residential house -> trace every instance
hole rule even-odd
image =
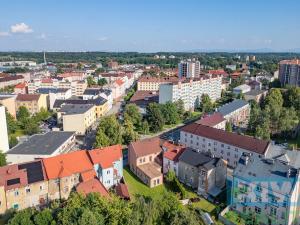
[[[243,84],[238,86],[234,88],[233,89],[233,93],[237,95],[242,94],[243,94],[250,91],[251,90],[251,86],[250,86],[246,84]]]
[[[20,164],[8,165],[0,168],[0,214],[4,214],[9,209],[21,210],[29,207],[42,206],[48,202],[48,183],[46,174],[41,159],[36,161]]]
[[[77,133],[75,134],[81,135],[85,135],[86,133],[96,121],[96,113],[95,106],[91,104],[64,104],[61,108],[57,113],[57,116],[58,122],[63,124],[63,130],[66,131],[73,131]]]
[[[21,75],[12,75],[1,73],[0,80],[0,89],[10,86],[14,86],[20,83],[23,83],[24,81],[24,77]]]
[[[247,125],[249,117],[250,117],[250,110],[251,110],[250,106],[248,102],[241,99],[236,99],[231,102],[219,107],[216,111],[222,114],[225,119],[233,125],[242,127]]]
[[[7,162],[15,164],[20,163],[37,160],[38,159],[50,157],[69,152],[74,148],[75,144],[75,132],[57,131],[52,131],[42,134],[36,134],[29,137],[28,139],[9,150],[6,155]]]
[[[167,77],[163,78],[150,76],[141,76],[137,82],[137,91],[159,91],[159,86],[162,84],[169,83],[178,82],[178,77]]]
[[[197,193],[201,195],[215,197],[220,194],[226,183],[227,166],[227,162],[221,158],[217,158],[210,154],[201,152],[195,149],[187,148],[181,155],[179,158],[178,175],[178,179],[183,183],[197,190]]]
[[[132,97],[131,96],[130,103],[136,104],[139,108],[139,109],[142,114],[146,114],[146,109],[149,104],[154,102],[157,103],[159,102],[159,93],[155,91],[136,91]]]
[[[43,94],[19,94],[16,99],[16,107],[17,111],[22,106],[26,107],[31,114],[34,114],[40,112],[41,109],[43,108],[47,110],[48,109],[47,104],[47,95]]]
[[[250,101],[252,100],[258,102],[256,103],[261,103],[263,99],[265,99],[266,96],[268,92],[267,90],[252,90],[250,91],[245,93],[244,96],[246,101]]]
[[[215,156],[223,159],[228,162],[228,166],[232,167],[236,167],[239,159],[244,152],[262,156],[265,156],[270,149],[271,143],[268,141],[257,139],[250,136],[246,136],[210,127],[195,123],[192,123],[182,128],[180,134],[180,143],[194,149],[200,150],[200,152],[207,152]]]
[[[27,83],[23,82],[24,83],[20,83],[16,85],[15,84],[14,90],[14,94],[27,94],[28,92],[27,87]]]
[[[90,158],[94,166],[94,170],[96,171],[97,176],[102,184],[108,189],[118,184],[123,176],[123,165],[122,146],[120,145],[112,145],[114,146],[103,147],[105,148],[96,149],[89,151],[88,152]]]
[[[136,175],[147,185],[151,188],[163,184],[163,175],[161,169],[162,160],[160,159],[162,151],[161,146],[161,139],[157,137],[146,139],[130,143],[129,148],[129,163],[131,171]]]
[[[71,89],[63,88],[40,88],[36,90],[36,93],[41,94],[47,94],[48,96],[47,101],[48,99],[47,103],[50,109],[52,110],[55,102],[57,100],[64,100],[68,99],[72,97],[72,93]]]
[[[186,149],[184,145],[172,143],[172,142],[167,141],[162,144],[163,154],[163,174],[167,174],[169,171],[173,171],[178,177],[178,170],[179,158],[181,155],[185,150]]]

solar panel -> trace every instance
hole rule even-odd
[[[7,184],[8,186],[16,184],[19,184],[20,182],[20,178],[17,178],[13,179],[7,180]]]
[[[35,161],[37,162],[33,162],[22,164],[18,166],[19,170],[26,169],[27,171],[27,176],[28,184],[34,183],[36,182],[43,181],[44,179],[43,171],[41,161]]]

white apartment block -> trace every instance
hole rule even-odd
[[[222,76],[208,76],[189,80],[185,80],[181,82],[173,83],[161,84],[159,87],[159,103],[163,104],[169,101],[174,102],[178,101],[179,99],[183,100],[184,104],[185,110],[190,110],[195,108],[199,106],[201,99],[202,94],[206,94],[210,97],[212,101],[214,101],[221,97],[222,83]]]
[[[236,211],[243,216],[251,215],[255,217],[256,224],[285,225],[299,225],[299,203],[300,205],[299,196],[300,183],[299,180],[299,173],[297,169],[290,166],[288,161],[280,159],[266,159],[244,154],[241,158],[237,167],[234,171],[233,175],[230,204],[230,209]]]
[[[178,74],[179,78],[184,78],[182,77],[188,78],[192,78],[200,76],[200,61],[193,59],[187,59],[189,60],[181,61],[178,65]]]
[[[4,106],[0,106],[0,151],[4,153],[8,151],[9,149],[8,135],[6,119],[5,108]]]
[[[169,77],[163,78],[148,76],[142,76],[137,82],[137,90],[140,91],[158,91],[161,84],[175,83],[178,82],[179,79],[176,77]]]
[[[253,138],[249,136],[237,135],[239,134],[223,131],[225,130],[218,129],[203,125],[195,123],[182,127],[180,134],[180,143],[186,146],[200,151],[201,152],[208,152],[216,157],[221,158],[227,161],[229,166],[233,168],[237,166],[239,160],[243,153],[250,153],[254,155],[258,155],[265,156],[270,148],[270,142]]]

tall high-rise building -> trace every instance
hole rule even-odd
[[[279,66],[279,78],[282,85],[300,86],[300,60],[298,59],[294,60],[286,60],[280,61]]]
[[[0,151],[4,152],[4,153],[8,151],[9,149],[8,135],[7,128],[6,119],[5,108],[4,106],[0,106]]]
[[[179,78],[183,78],[183,77],[187,78],[191,78],[198,77],[200,74],[200,61],[199,61],[195,59],[190,59],[182,61],[178,64],[178,74]]]

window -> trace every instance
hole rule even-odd
[[[272,207],[270,209],[270,214],[276,216],[277,212],[277,209]]]
[[[221,144],[222,149],[224,146],[224,144]]]
[[[107,170],[107,174],[110,174],[110,170]]]
[[[217,142],[214,142],[214,145],[217,145]]]
[[[26,193],[30,193],[30,188],[26,188]]]
[[[149,159],[149,161],[152,161],[152,156],[150,156]]]
[[[205,142],[205,138],[203,138],[203,142]]]
[[[43,190],[43,186],[41,184],[40,189],[41,190]]]
[[[255,207],[255,212],[259,214],[261,213],[261,208],[260,208],[256,206]]]
[[[208,146],[211,146],[211,143],[208,143]]]
[[[18,196],[19,194],[18,190],[17,189],[14,193],[15,196]]]
[[[143,159],[143,162],[145,162],[145,156]]]
[[[14,204],[13,207],[14,209],[18,209],[19,207],[19,205],[18,204]]]
[[[227,152],[227,156],[230,156],[230,152]]]
[[[231,147],[229,146],[227,146],[227,149],[231,149]]]
[[[238,148],[235,148],[236,153],[238,150]]]
[[[160,182],[159,178],[158,180],[157,178],[157,184],[161,183]]]
[[[259,184],[258,186],[257,184],[256,191],[261,192],[262,192],[262,188]]]
[[[141,158],[139,159],[140,163],[142,163],[142,159]]]
[[[258,202],[262,202],[262,198],[260,196],[256,196],[256,201]]]

